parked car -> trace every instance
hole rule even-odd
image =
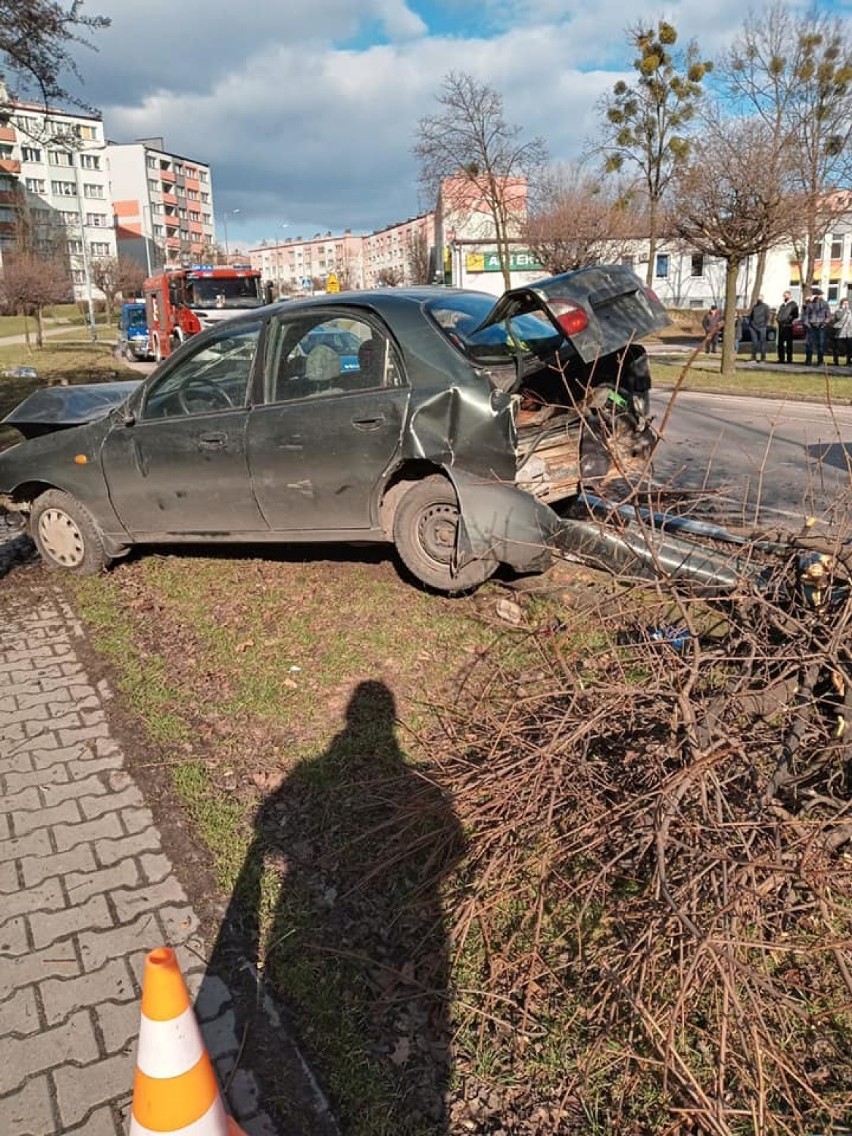
[[[25,365],[16,366],[4,368],[0,373],[2,377],[36,379],[38,376],[37,368]]]
[[[290,301],[244,314],[193,337],[142,382],[82,385],[38,390],[4,419],[29,439],[0,454],[0,506],[28,514],[30,530],[45,564],[80,574],[97,572],[138,544],[186,542],[389,541],[415,579],[442,592],[461,592],[482,583],[502,562],[524,573],[548,566],[550,543],[564,523],[555,510],[584,484],[596,485],[646,462],[655,437],[642,413],[651,383],[647,354],[636,340],[669,324],[658,299],[626,267],[597,266],[511,290],[498,299],[483,293],[442,288],[395,288]],[[329,346],[329,338],[353,350],[344,355]]]
[[[118,354],[122,354],[128,361],[147,360],[151,355],[145,302],[129,302],[122,305],[119,317],[116,350]]]

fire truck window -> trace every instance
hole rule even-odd
[[[251,373],[262,324],[255,323],[235,327],[225,323],[214,339],[206,341],[162,377],[147,393],[142,414],[144,420],[212,413],[246,406]]]

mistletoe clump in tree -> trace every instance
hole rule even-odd
[[[662,205],[676,171],[688,158],[690,147],[690,128],[704,93],[703,82],[713,66],[712,61],[701,60],[697,45],[692,41],[684,51],[677,51],[677,30],[669,23],[661,19],[654,30],[638,25],[627,30],[628,43],[638,52],[632,63],[639,77],[633,85],[621,80],[614,86],[612,95],[603,100],[604,140],[597,148],[605,155],[605,168],[608,173],[621,171],[627,163],[638,169],[640,183],[646,195],[649,236],[648,284],[652,282]]]

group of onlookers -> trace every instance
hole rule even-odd
[[[826,349],[831,348],[833,365],[840,365],[841,355],[846,366],[852,367],[852,312],[847,299],[841,299],[833,313],[820,287],[812,287],[802,303],[801,320],[805,333],[805,366],[824,364]],[[760,295],[747,313],[737,310],[734,325],[734,353],[739,351],[745,318],[751,347],[751,360],[765,362],[768,332],[772,322],[772,312]],[[790,291],[786,291],[775,315],[778,362],[782,364],[793,363],[794,324],[800,319],[799,305],[792,298]],[[724,314],[713,304],[702,319],[706,353],[715,353],[725,324]]]

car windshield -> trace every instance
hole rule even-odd
[[[187,280],[187,299],[190,307],[213,307],[248,308],[260,306],[262,301],[259,291],[259,280],[255,277],[244,277],[221,279],[202,277]]]
[[[137,329],[146,327],[146,313],[144,308],[128,312],[127,321],[128,328]]]
[[[544,315],[529,313],[487,327],[479,331],[475,330],[494,308],[495,299],[489,295],[474,293],[450,293],[427,304],[427,311],[450,341],[477,362],[496,362],[514,358],[519,350],[528,354],[543,354],[557,349],[563,336]]]

